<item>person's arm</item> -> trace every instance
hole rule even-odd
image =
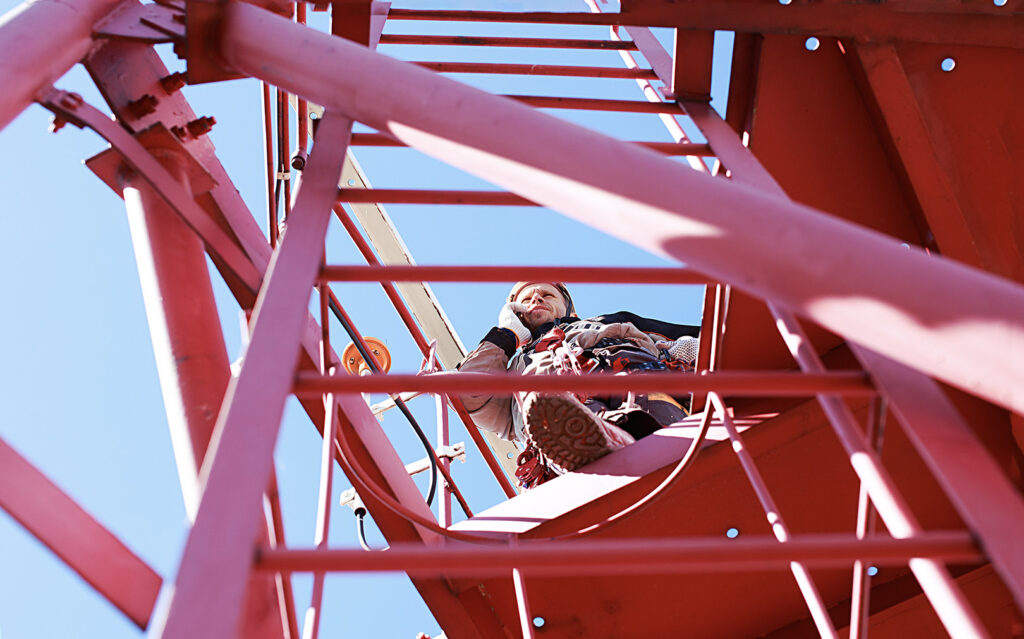
[[[600,316],[594,319],[606,324],[617,323],[631,323],[638,329],[648,334],[656,341],[669,341],[676,340],[682,337],[698,337],[700,332],[700,326],[676,324],[659,320],[643,317],[627,311],[620,311],[615,313]]]
[[[458,366],[459,372],[488,373],[505,373],[509,361],[516,350],[518,342],[516,335],[509,329],[496,327],[491,329],[476,348]],[[479,428],[492,432],[504,439],[512,439],[512,434],[511,395],[494,395],[483,393],[462,395],[459,398]]]
[[[670,359],[682,361],[692,365],[696,360],[698,351],[700,327],[696,326],[671,323],[643,317],[627,311],[622,311],[615,313],[596,318],[604,323],[623,322],[632,323],[635,327],[648,335],[658,347],[667,352]]]

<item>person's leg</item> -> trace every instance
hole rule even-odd
[[[548,394],[530,393],[523,404],[525,430],[529,443],[536,447],[547,459],[566,471],[572,471],[597,459],[612,451],[635,442],[634,438],[626,431],[600,418],[571,394]]]

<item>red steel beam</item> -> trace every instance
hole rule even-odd
[[[196,518],[184,550],[163,630],[163,637],[218,638],[235,636],[239,625],[246,580],[251,568],[251,555],[258,531],[261,496],[271,476],[273,452],[307,317],[307,304],[323,253],[323,243],[330,216],[332,199],[345,156],[352,121],[339,114],[328,113],[321,123],[316,144],[303,177],[288,226],[270,267],[254,311],[251,340],[240,374],[231,381],[218,421],[215,443],[202,470],[205,487]]]
[[[700,143],[678,142],[631,141],[631,143],[669,155],[678,156],[715,156],[708,144]],[[404,143],[388,135],[379,133],[353,133],[351,146],[402,147],[407,147]]]
[[[935,381],[868,349],[853,345],[854,353],[872,373],[873,378],[887,397],[905,432],[967,525],[977,534],[979,544],[1012,594],[1019,607],[1024,610],[1024,546],[1021,542],[1021,533],[1024,529],[1024,501],[1020,493],[1002,471]]]
[[[503,191],[436,190],[406,189],[379,189],[339,188],[337,200],[352,203],[430,204],[460,205],[521,206],[537,206],[537,204],[517,194]]]
[[[849,43],[856,60],[863,70],[870,93],[879,107],[878,111],[898,156],[898,163],[905,172],[912,192],[943,254],[971,265],[997,272],[1002,270],[984,262],[991,257],[981,250],[939,157],[917,98],[894,46],[889,44],[858,43]]]
[[[721,420],[731,442],[732,447],[765,514],[774,536],[781,543],[789,543],[791,536],[788,527],[743,438],[738,431],[726,405],[717,393],[707,394]],[[794,561],[789,566],[800,591],[804,598],[816,627],[822,637],[837,637],[835,629],[819,592],[804,562]],[[706,410],[712,410],[709,405]]]
[[[4,441],[0,438],[0,506],[74,571],[141,629],[147,628],[161,585],[161,577],[75,501]]]
[[[857,37],[876,42],[905,41],[944,44],[960,44],[1024,48],[1024,24],[1019,13],[1002,9],[992,3],[922,3],[915,0],[874,4],[852,1],[783,4],[778,2],[698,0],[681,3],[670,0],[623,0],[621,19],[644,25],[705,30],[729,30],[744,33],[770,33],[813,36]]]
[[[190,518],[195,516],[199,498],[198,476],[211,439],[216,418],[231,374],[227,350],[222,333],[202,241],[168,205],[140,174],[132,172],[124,180],[123,193],[161,388],[186,510]],[[183,154],[157,151],[164,166],[187,194],[191,194]]]
[[[528,570],[531,575],[584,574],[655,574],[733,570],[760,570],[784,567],[794,560],[820,566],[846,567],[857,558],[880,565],[900,565],[915,557],[928,557],[954,562],[974,563],[983,560],[969,534],[960,531],[922,532],[909,539],[877,538],[859,540],[848,534],[807,534],[782,544],[772,537],[727,540],[717,537],[601,541],[535,542],[521,541],[514,546],[478,545],[450,541],[442,547],[433,548],[409,544],[391,546],[387,552],[368,553],[360,549],[308,550],[261,549],[255,567],[260,570],[304,572],[323,570],[335,572],[367,572],[400,571],[426,575],[433,574],[479,576],[491,574],[506,574],[513,568]]]
[[[122,0],[34,0],[22,4],[0,17],[0,75],[4,80],[4,87],[0,94],[0,130],[5,127],[34,101],[37,92],[47,87],[83,58],[93,45],[92,32],[99,21],[121,4]]]
[[[581,266],[523,266],[462,265],[456,266],[390,265],[350,266],[346,265],[327,265],[321,271],[321,278],[328,281],[427,282],[496,282],[525,280],[532,281],[561,281],[579,283],[625,283],[704,285],[715,281],[684,267],[634,267],[630,268]]]
[[[534,64],[504,63],[448,62],[416,61],[416,65],[436,72],[453,73],[497,74],[608,78],[629,79],[658,79],[651,69],[630,69],[614,67],[600,67]]]
[[[642,101],[619,99],[585,98],[546,96],[506,95],[499,96],[538,108],[587,110],[659,114],[663,113],[681,115],[679,106],[672,102],[657,103]]]
[[[824,393],[858,396],[871,395],[875,392],[866,375],[860,372],[838,372],[807,374],[774,372],[721,372],[698,375],[677,373],[637,373],[626,375],[595,373],[584,375],[528,375],[443,372],[426,375],[396,374],[362,376],[336,375],[327,376],[302,371],[296,375],[293,390],[297,394],[397,392],[414,391],[432,393],[462,394],[472,392],[508,393],[518,391],[561,392],[584,392],[596,394],[610,394],[627,390],[642,391],[659,391],[671,394],[715,391],[722,395],[751,397],[758,396],[805,396]]]
[[[861,37],[874,41],[890,41],[897,40],[946,44],[964,44],[1021,48],[1024,44],[1019,16],[982,3],[966,4],[895,2],[873,5],[856,2],[815,3],[806,5],[737,1],[697,0],[681,3],[670,0],[624,0],[621,13],[575,13],[392,9],[388,18],[399,20],[565,24],[680,27],[707,31],[720,30],[755,33],[776,33],[812,36]]]
[[[757,189],[692,171],[647,150],[618,141],[391,58],[293,24],[256,7],[242,3],[227,5],[222,54],[235,68],[342,111],[431,155],[654,253],[682,261],[760,298],[773,300],[838,333],[1011,410],[1024,413],[1024,397],[1015,381],[1024,378],[1024,357],[1007,357],[1006,345],[1024,343],[1024,288],[916,249],[905,250],[897,240]],[[513,139],[491,125],[496,120],[515,123],[518,134]],[[972,356],[958,359],[945,356],[951,342]]]
[[[635,44],[629,42],[617,42],[605,40],[517,37],[487,36],[462,36],[385,34],[380,37],[380,44],[413,45],[483,46],[509,47],[546,48],[603,50],[636,50]]]

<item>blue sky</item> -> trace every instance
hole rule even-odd
[[[95,134],[68,127],[55,136],[46,131],[49,113],[35,105],[0,133],[0,183],[5,197],[2,300],[0,355],[0,436],[43,471],[168,580],[173,579],[188,526],[181,499],[123,202],[80,163],[106,147]],[[422,264],[475,264],[664,265],[663,261],[550,211],[524,208],[389,206],[388,211],[416,260]],[[4,513],[0,515],[0,638],[61,637],[137,637],[143,634]],[[419,631],[436,634],[438,626],[404,575],[329,576],[322,632],[326,636],[413,637]],[[215,116],[219,122],[210,135],[227,170],[262,225],[264,192],[258,82],[245,80],[184,89],[197,114]],[[288,404],[275,455],[288,538],[296,547],[313,545],[320,438],[292,398]],[[699,323],[699,287],[577,285],[571,288],[581,316],[626,309],[674,322]],[[490,188],[486,184],[408,149],[358,149],[355,153],[374,186],[418,188]],[[395,359],[394,371],[415,372],[421,355],[377,285],[336,285],[336,293],[363,333],[385,340]],[[434,285],[433,289],[466,345],[471,348],[493,323],[510,283]],[[495,92],[643,99],[633,80],[455,76]],[[384,46],[385,54],[417,60],[465,59],[621,66],[617,52],[495,50]],[[604,38],[608,28],[391,22],[386,32],[514,35]],[[669,141],[657,116],[558,111],[554,114],[626,139]],[[476,512],[504,499],[456,418],[451,440],[468,442],[468,462],[454,464],[453,474]],[[238,306],[213,274],[229,356],[237,357],[240,345]],[[406,463],[423,456],[402,417],[392,410],[383,424]],[[348,509],[335,507],[330,538],[332,546],[355,547],[354,519]],[[340,224],[329,232],[328,253],[330,263],[361,262]],[[90,104],[106,108],[82,67],[76,67],[56,86],[80,92]],[[412,408],[428,433],[435,427],[432,399],[413,400]],[[486,3],[482,0],[449,6],[514,10],[534,7],[515,2]],[[309,602],[309,576],[294,578],[299,614]],[[545,9],[587,10],[583,2],[543,3]],[[183,68],[166,46],[159,48],[172,70]],[[335,497],[350,485],[336,468]],[[334,325],[336,347],[344,347],[341,327]],[[727,37],[715,55],[728,55]],[[371,525],[371,543],[384,543]],[[724,87],[719,77],[714,88],[720,100]],[[0,0],[3,13],[17,3]],[[728,58],[715,64],[727,73]]]

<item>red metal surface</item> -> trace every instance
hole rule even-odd
[[[156,254],[176,237],[189,242],[190,275],[155,266],[171,339],[200,340],[161,359],[180,376],[181,418],[188,426],[193,468],[211,434],[198,415],[218,402],[226,355],[203,371],[181,354],[200,353],[217,320],[189,322],[184,291],[199,278],[205,247],[244,310],[256,306],[254,342],[223,414],[199,519],[191,532],[163,636],[230,636],[237,625],[251,564],[259,491],[268,490],[273,547],[262,552],[253,584],[277,570],[405,570],[449,637],[533,634],[532,615],[545,616],[551,636],[596,636],[596,631],[666,634],[665,604],[687,605],[688,629],[703,636],[797,636],[812,624],[782,569],[796,561],[813,565],[818,594],[806,593],[820,634],[850,617],[850,635],[907,636],[948,631],[955,636],[980,636],[1024,605],[1018,454],[990,456],[1024,408],[1021,394],[1024,291],[1008,280],[1024,281],[1013,175],[1022,146],[1014,78],[1022,61],[1020,3],[956,5],[735,2],[632,0],[620,13],[529,13],[390,10],[389,18],[614,25],[610,41],[502,37],[383,35],[384,43],[618,50],[627,68],[616,70],[464,62],[420,63],[443,72],[515,72],[636,77],[649,102],[488,95],[391,59],[248,6],[190,2],[186,32],[169,20],[181,7],[134,7],[99,25],[111,3],[40,1],[0,22],[0,72],[11,87],[0,100],[0,127],[37,97],[62,118],[94,128],[115,147],[89,165],[118,192],[122,163],[134,169],[125,200],[137,218],[161,213]],[[337,197],[356,202],[545,205],[664,257],[680,260],[726,284],[706,294],[700,364],[712,374],[534,379],[446,374],[338,378],[312,372],[332,351],[306,310],[331,205]],[[376,390],[620,389],[662,389],[729,394],[737,423],[752,429],[739,445],[754,494],[711,444],[682,484],[673,480],[687,464],[696,417],[457,525],[460,540],[480,532],[525,543],[476,549],[446,542],[387,439],[354,393]],[[189,57],[189,77],[203,81],[249,73],[278,87],[277,153],[267,141],[271,239],[277,240],[273,183],[289,211],[289,129],[285,94],[297,94],[302,155],[305,98],[381,131],[352,138],[366,144],[413,147],[485,178],[508,192],[335,189],[348,126],[323,123],[285,244],[274,255],[220,164],[189,106],[164,81],[168,75],[148,44],[173,40]],[[331,457],[340,459],[393,548],[388,554],[326,549],[322,511],[317,551],[286,550],[270,456],[287,392],[322,395],[302,403],[324,435],[323,463],[329,485]],[[703,283],[711,280],[685,269],[381,267],[356,231],[352,234],[370,267],[325,267],[322,280],[380,281],[421,349],[430,350],[393,286],[393,281],[487,281],[537,278],[582,281]],[[537,114],[522,103],[541,108],[601,109],[659,113],[678,143],[625,143]],[[713,28],[764,34],[736,39],[728,124],[706,104]],[[0,490],[4,505],[82,574],[106,574],[105,567],[82,568],[76,545],[22,493]],[[355,0],[333,3],[332,32],[374,47],[389,7]],[[116,120],[61,92],[37,92],[83,56]],[[879,454],[861,431],[858,416],[878,410],[862,398],[878,390],[902,422]],[[895,539],[850,537],[858,477]],[[649,151],[715,156],[731,180],[700,176]],[[276,574],[283,627],[242,631],[248,636],[298,634],[286,575]],[[54,486],[15,462],[0,468],[32,479],[30,493],[48,503]],[[770,541],[754,495],[769,513],[788,512],[781,543]],[[791,367],[763,303],[767,301],[805,375],[779,372]],[[678,27],[674,57],[665,52],[646,26]],[[690,145],[677,121],[685,113],[709,142]],[[949,53],[965,72],[945,76],[935,71],[935,56]],[[756,535],[726,542],[714,528],[728,521]],[[152,148],[163,145],[180,159],[176,172],[161,168]],[[849,601],[849,572],[817,568],[855,561],[855,591]],[[892,572],[857,583],[868,560]],[[544,539],[582,536],[591,530],[596,540],[562,546]],[[727,608],[737,593],[757,588],[740,613]],[[704,570],[699,584],[660,575]],[[867,534],[869,504],[862,498],[857,533]],[[454,403],[479,448],[486,449],[464,409]],[[786,397],[818,393],[822,409]],[[58,515],[81,511],[60,492]],[[820,52],[802,49],[806,34],[823,39]],[[972,570],[945,567],[956,561],[992,563]],[[639,48],[652,70],[637,71],[633,50]],[[655,76],[669,88],[659,96],[647,79]],[[634,43],[619,42],[615,24],[624,26]],[[269,589],[250,587],[250,608]],[[805,569],[796,572],[805,591],[813,576]],[[932,605],[917,595],[908,565]],[[322,606],[315,592],[311,634]],[[852,350],[873,378],[857,372]],[[90,38],[130,38],[96,46]],[[840,441],[819,424],[830,418]],[[943,389],[930,376],[971,393]],[[736,132],[750,136],[756,159]],[[270,7],[291,16],[292,5]]]
[[[909,539],[881,539],[857,540],[849,535],[806,535],[781,545],[774,537],[729,540],[704,538],[670,539],[649,538],[642,541],[525,542],[499,549],[451,543],[442,548],[433,549],[420,546],[394,546],[388,553],[367,553],[354,550],[261,550],[257,562],[261,570],[299,571],[325,570],[352,571],[399,570],[418,573],[469,574],[505,573],[516,566],[533,574],[559,573],[570,569],[579,574],[668,573],[684,571],[714,571],[726,565],[733,569],[757,570],[767,567],[784,567],[795,560],[820,565],[847,564],[858,557],[879,564],[901,564],[913,557],[933,557],[962,562],[977,561],[979,555],[973,541],[961,532],[924,532]]]
[[[8,444],[0,439],[0,506],[135,624],[144,630],[150,620],[162,582],[161,577],[108,530]]]
[[[277,366],[278,362],[295,362],[309,295],[321,257],[323,239],[330,213],[331,199],[340,174],[352,121],[337,115],[325,118],[318,133],[326,142],[312,154],[300,188],[290,224],[268,270],[268,278],[254,311],[251,342],[240,375],[231,381],[217,427],[219,433],[211,458],[203,468],[205,488],[196,520],[186,546],[164,628],[165,636],[216,637],[232,636],[237,631],[244,579],[250,570],[251,548],[240,540],[255,539],[261,493],[269,480],[273,448],[291,377],[290,369]]]
[[[516,281],[516,277],[531,281],[561,281],[573,283],[629,283],[697,285],[713,283],[707,278],[687,268],[633,267],[629,268],[589,266],[585,267],[549,266],[540,267],[523,265],[515,266],[474,265],[468,266],[386,265],[355,266],[327,265],[321,271],[321,278],[331,281],[375,281],[386,282],[415,281],[454,282],[489,282]]]
[[[819,324],[1004,407],[1024,412],[1024,399],[1011,380],[1021,379],[1024,359],[1004,357],[1005,345],[1024,341],[1024,293],[1010,283],[913,249],[906,250],[892,239],[741,185],[727,184],[660,159],[646,151],[573,126],[422,70],[307,30],[245,5],[230,5],[224,45],[230,64],[342,111],[417,148],[475,174],[532,196],[535,200],[660,255],[678,256],[702,271],[797,311]],[[827,303],[836,293],[837,281],[855,287],[870,282],[872,297],[883,302],[852,307]],[[416,86],[437,88],[435,108],[420,109],[405,98]],[[515,142],[485,124],[495,118],[519,122],[522,134]],[[288,51],[311,52],[322,46],[335,52],[327,63],[281,54],[281,42]],[[974,354],[971,360],[953,363],[941,353],[951,341]],[[728,249],[745,255],[742,267],[723,258],[728,253],[710,238],[728,237]],[[611,154],[621,158],[612,168],[596,161]],[[987,330],[979,331],[972,317],[985,316]],[[626,202],[631,213],[628,227],[620,224]],[[792,227],[804,229],[799,237],[785,232]],[[927,326],[914,317],[932,318]],[[585,168],[579,158],[595,160]],[[480,148],[492,149],[490,154],[473,151]]]
[[[109,0],[75,0],[69,3],[58,0],[45,0],[21,6],[0,18],[0,77],[4,78],[5,89],[0,97],[0,128],[5,127],[36,99],[36,93],[46,88],[85,56],[94,43],[91,37],[93,27],[121,2]]]
[[[330,393],[349,393],[414,391],[463,393],[474,392],[507,392],[534,390],[542,392],[582,392],[598,394],[633,390],[639,392],[659,391],[671,394],[714,391],[726,396],[805,396],[823,393],[858,396],[871,395],[875,392],[863,374],[858,372],[840,372],[803,374],[776,372],[771,373],[719,372],[699,375],[671,373],[635,373],[625,376],[595,373],[583,376],[490,375],[479,373],[439,373],[431,375],[396,374],[353,377],[343,375],[325,376],[309,373],[296,374],[293,391],[298,395]]]
[[[727,432],[733,448],[762,507],[776,539],[781,543],[789,543],[791,536],[782,515],[743,440],[737,429],[726,405],[716,393],[709,393],[708,397],[713,405]],[[807,604],[820,636],[825,637],[838,637],[828,614],[824,602],[805,565],[798,561],[790,563],[790,569]]]

